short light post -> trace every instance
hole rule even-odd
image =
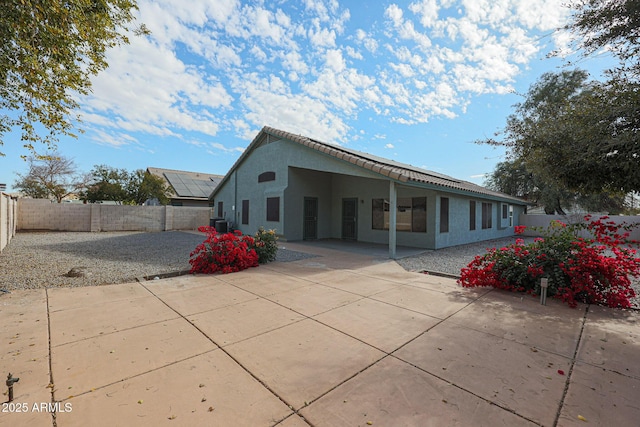
[[[540,287],[540,301],[541,305],[546,305],[546,301],[548,285],[548,278],[541,278]]]

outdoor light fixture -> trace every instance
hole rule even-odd
[[[540,302],[542,305],[546,305],[546,301],[548,285],[548,278],[541,278],[540,287],[541,287],[540,296],[541,297]]]

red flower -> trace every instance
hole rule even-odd
[[[526,226],[515,226],[514,229],[515,234],[521,234],[525,232]]]

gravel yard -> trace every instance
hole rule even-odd
[[[514,243],[517,237],[510,237],[485,241],[463,245],[440,249],[436,251],[427,251],[419,255],[403,258],[397,261],[404,269],[411,271],[425,271],[443,273],[459,277],[461,269],[469,264],[476,255],[484,254],[488,248],[501,247]],[[532,242],[534,238],[524,238],[526,243]]]
[[[48,287],[88,286],[129,282],[170,273],[189,271],[189,255],[205,238],[204,233],[171,231],[154,233],[134,232],[85,233],[77,232],[28,232],[18,233],[0,256],[0,290],[33,289]],[[487,248],[503,246],[515,242],[514,237],[464,245],[432,251],[397,260],[405,270],[437,272],[455,276],[477,255],[485,253]],[[285,262],[308,258],[314,255],[283,249],[279,249],[276,261]],[[636,282],[635,290],[640,295],[640,285]],[[636,298],[635,306],[640,308],[640,298]]]
[[[154,233],[133,232],[84,233],[80,232],[23,232],[16,235],[0,256],[0,290],[33,289],[48,287],[66,287],[99,285],[129,282],[149,276],[153,276],[189,270],[190,253],[206,239],[203,233],[172,231]],[[277,260],[288,261],[309,257],[310,255],[288,250],[279,250]],[[67,274],[73,269],[72,275]]]

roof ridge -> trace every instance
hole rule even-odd
[[[522,202],[524,201],[508,194],[492,190],[469,181],[459,179],[399,162],[335,145],[267,126],[264,126],[261,132],[253,139],[252,144],[256,142],[260,135],[264,133],[288,139],[339,159],[390,178],[403,182],[410,181],[444,187],[456,190],[479,194]]]
[[[175,172],[193,174],[207,175],[209,176],[224,177],[224,175],[209,173],[205,172],[189,171],[182,170],[172,169],[153,167],[147,167],[148,170],[152,170],[150,169],[156,170],[163,173],[166,172]]]

